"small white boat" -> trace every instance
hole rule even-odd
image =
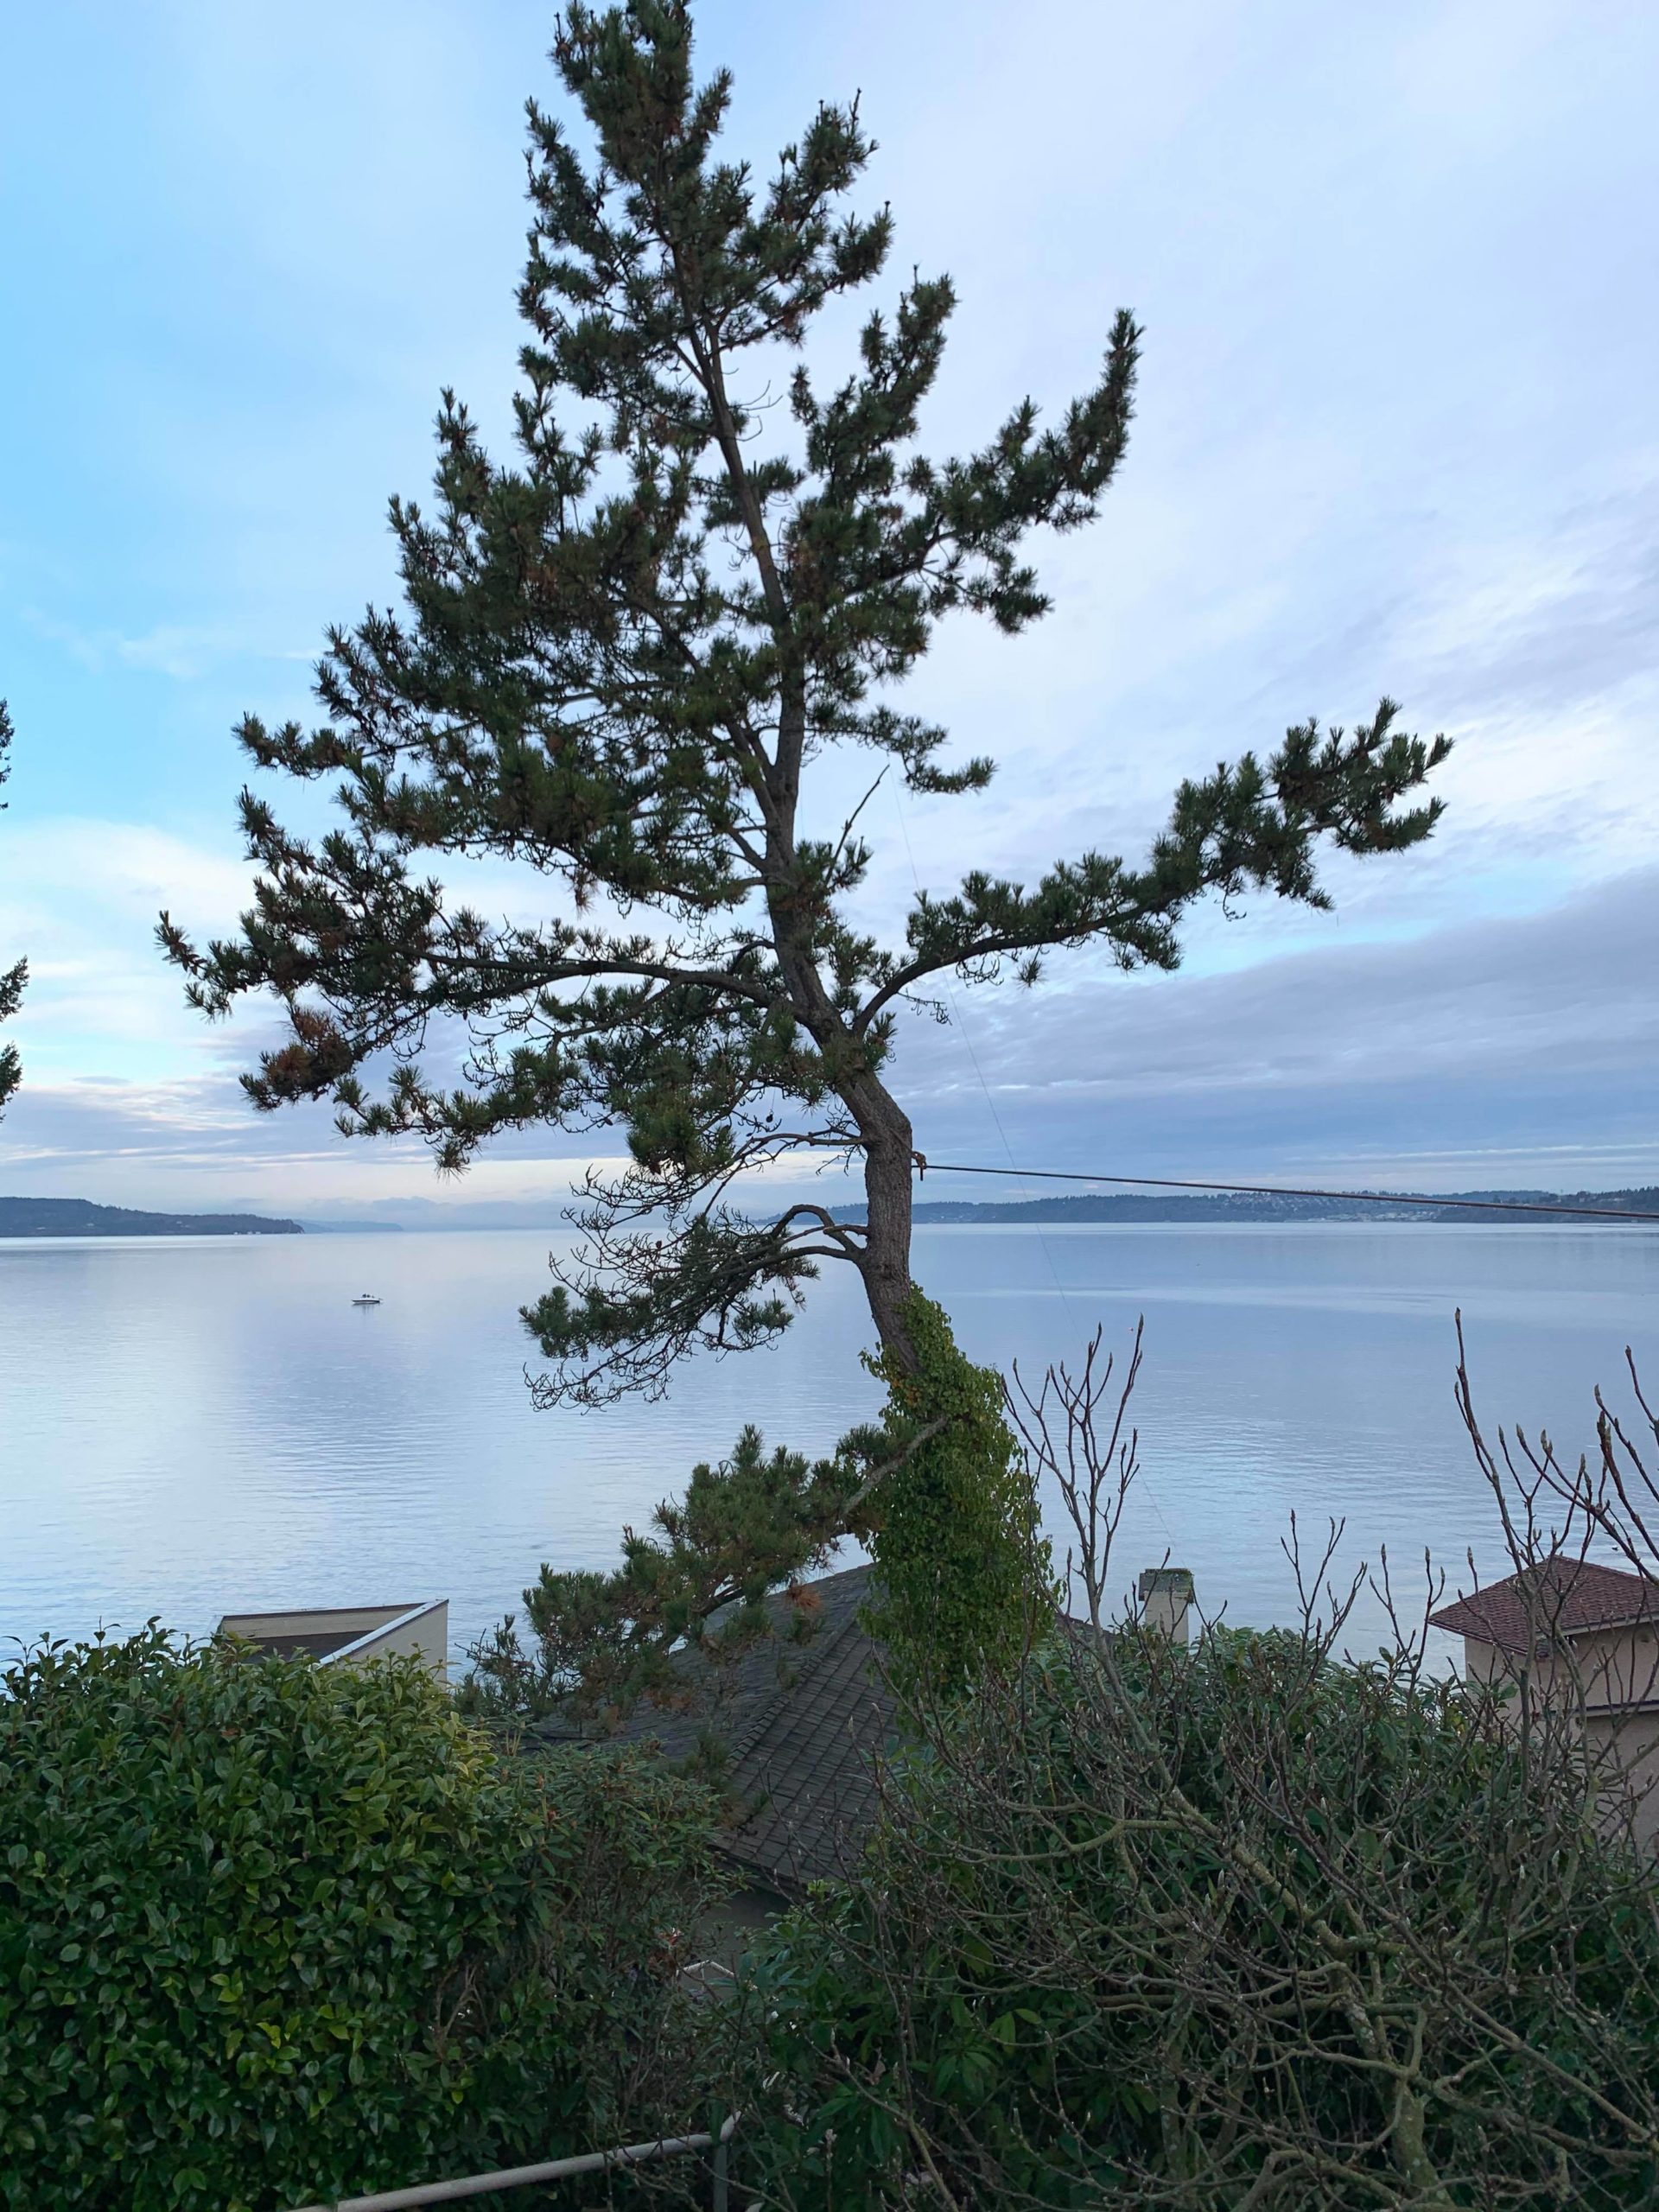
[[[383,1301],[376,1295],[366,1292],[353,1298],[352,1301],[354,1306],[365,1307],[377,1306]]]

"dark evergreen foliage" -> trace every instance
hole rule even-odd
[[[864,324],[855,366],[838,381],[798,365],[787,381],[787,423],[752,400],[825,306],[881,273],[893,225],[845,208],[873,151],[856,106],[822,106],[766,182],[719,150],[731,78],[695,81],[685,0],[632,0],[623,9],[570,8],[553,56],[594,146],[584,160],[557,119],[531,105],[531,228],[515,458],[492,460],[462,403],[443,395],[434,507],[392,502],[406,603],[332,632],[319,671],[321,727],[243,721],[239,737],[257,768],[337,781],[341,822],[317,842],[286,830],[266,798],[245,791],[241,817],[260,878],[238,935],[199,949],[163,917],[162,938],[205,1012],[269,989],[284,1004],[290,1033],[245,1081],[257,1107],[331,1096],[346,1132],[420,1132],[448,1170],[504,1130],[625,1127],[633,1164],[590,1192],[585,1259],[526,1315],[552,1365],[546,1393],[591,1403],[624,1388],[656,1389],[687,1347],[753,1345],[774,1336],[824,1257],[859,1268],[883,1343],[907,1364],[912,1127],[887,1085],[899,1007],[939,973],[1034,982],[1051,949],[1096,941],[1125,969],[1177,964],[1181,920],[1195,899],[1257,887],[1317,905],[1319,841],[1358,854],[1397,850],[1429,834],[1440,802],[1406,804],[1447,750],[1401,733],[1391,702],[1351,734],[1305,722],[1265,760],[1249,752],[1179,790],[1169,824],[1142,863],[1090,851],[1026,888],[976,868],[950,896],[919,893],[899,944],[863,934],[847,907],[872,858],[854,815],[833,838],[802,828],[803,783],[829,748],[864,747],[915,792],[980,791],[993,764],[945,759],[946,732],[894,702],[944,616],[965,610],[1017,632],[1048,605],[1025,550],[1032,532],[1089,522],[1125,452],[1141,338],[1127,312],[1112,323],[1098,381],[1046,428],[1027,398],[975,451],[934,460],[915,442],[954,301],[947,278],[918,278]],[[805,1203],[758,1227],[728,1202],[733,1177],[807,1145],[860,1160],[869,1199],[865,1226]],[[536,920],[499,920],[450,899],[426,866],[462,855],[521,862],[559,888]],[[430,1046],[459,1023],[469,1047],[457,1079],[429,1072]]]
[[[683,1498],[658,1504],[651,1533],[623,1529],[621,1565],[613,1570],[556,1570],[546,1563],[524,1594],[528,1642],[512,1615],[468,1650],[474,1669],[462,1693],[468,1709],[493,1716],[533,1717],[555,1708],[572,1720],[616,1719],[648,1691],[672,1691],[671,1654],[690,1644],[718,1667],[769,1630],[766,1594],[826,1566],[843,1535],[868,1543],[880,1571],[869,1623],[898,1681],[934,1692],[957,1689],[987,1667],[1006,1673],[1052,1607],[1052,1560],[1040,1535],[1034,1485],[1004,1414],[1001,1378],[962,1355],[939,1306],[912,1290],[902,1315],[914,1367],[889,1348],[866,1363],[889,1388],[882,1421],[849,1431],[831,1456],[814,1461],[779,1446],[768,1453],[759,1428],[746,1427],[728,1460],[696,1466]]]
[[[779,1446],[768,1453],[758,1427],[742,1430],[729,1460],[695,1466],[684,1498],[657,1506],[652,1533],[623,1530],[621,1565],[613,1570],[556,1570],[546,1564],[523,1597],[532,1645],[527,1650],[512,1616],[471,1649],[474,1672],[461,1691],[466,1707],[487,1715],[532,1716],[556,1707],[575,1721],[620,1716],[648,1691],[671,1684],[671,1652],[693,1643],[715,1661],[734,1656],[767,1626],[766,1592],[827,1563],[837,1541],[859,1517],[859,1491],[868,1478],[861,1468],[855,1433],[834,1457],[813,1462]]]

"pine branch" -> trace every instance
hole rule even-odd
[[[938,901],[922,893],[906,927],[913,957],[889,972],[858,1012],[855,1027],[864,1032],[889,1003],[929,976],[954,967],[969,981],[996,980],[1002,961],[1016,956],[1020,981],[1037,981],[1043,951],[1102,938],[1121,967],[1177,967],[1181,954],[1176,926],[1189,906],[1208,893],[1230,899],[1253,887],[1319,908],[1330,905],[1313,869],[1316,842],[1324,835],[1342,849],[1362,855],[1403,849],[1427,838],[1439,817],[1441,802],[1397,810],[1451,751],[1440,735],[1430,743],[1393,731],[1398,706],[1384,698],[1373,721],[1347,739],[1340,728],[1323,737],[1315,721],[1293,728],[1264,771],[1249,753],[1201,783],[1182,784],[1168,828],[1141,871],[1096,853],[1058,867],[1031,893],[976,871],[957,897]]]
[[[537,1405],[598,1406],[630,1392],[660,1398],[674,1366],[694,1348],[719,1353],[756,1348],[779,1335],[802,1300],[799,1285],[817,1274],[817,1265],[788,1230],[753,1226],[722,1209],[696,1217],[681,1229],[657,1234],[620,1230],[601,1207],[578,1217],[587,1241],[574,1263],[550,1262],[556,1286],[522,1313],[525,1325],[555,1368],[532,1384]]]

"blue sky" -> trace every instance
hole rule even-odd
[[[1020,876],[1086,844],[1136,852],[1178,780],[1309,714],[1351,721],[1391,690],[1415,727],[1456,738],[1442,834],[1404,860],[1332,871],[1339,911],[1205,918],[1181,976],[1122,980],[1085,956],[1057,963],[1037,995],[957,992],[958,1028],[917,1033],[899,1072],[924,1145],[942,1155],[1150,1173],[1573,1186],[1659,1180],[1655,633],[1659,546],[1656,11],[1644,5],[1192,4],[1161,11],[1070,0],[756,6],[711,0],[700,11],[702,59],[736,68],[735,140],[763,164],[823,97],[858,92],[880,145],[868,193],[894,207],[897,270],[949,269],[963,300],[928,437],[942,448],[977,437],[1025,391],[1053,409],[1088,379],[1120,302],[1147,325],[1142,403],[1128,463],[1095,528],[1041,553],[1057,611],[1021,640],[949,629],[912,697],[1003,766],[988,798],[876,809],[872,918],[893,925],[918,881],[943,889],[968,859]],[[417,1150],[344,1145],[319,1113],[255,1121],[234,1086],[261,1024],[210,1031],[188,1014],[149,938],[156,907],[223,927],[246,890],[233,823],[238,713],[302,714],[321,628],[391,590],[385,497],[424,488],[437,388],[452,382],[489,427],[505,421],[523,229],[522,99],[553,96],[550,9],[524,4],[92,4],[12,11],[0,44],[0,683],[19,728],[10,811],[0,824],[0,965],[26,950],[35,977],[16,1029],[27,1082],[0,1131],[0,1188],[157,1204],[329,1210],[424,1198],[498,1204],[563,1188],[576,1144],[521,1140],[444,1193]]]

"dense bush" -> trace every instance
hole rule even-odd
[[[1191,1660],[1139,1637],[1051,1646],[1017,1681],[917,1719],[923,1738],[860,1878],[799,1911],[760,1952],[751,2021],[766,2025],[775,2133],[753,2132],[745,2152],[772,2205],[1164,2206],[1194,2212],[1332,2208],[1651,2207],[1659,2201],[1659,1890],[1624,1840],[1605,1833],[1592,1780],[1564,1741],[1522,1743],[1487,1698],[1426,1674],[1410,1652],[1366,1668],[1337,1664],[1317,1637],[1211,1634]]]
[[[8,1673],[0,1702],[0,2199],[15,2212],[93,2207],[137,2212],[274,2208],[590,2147],[635,2126],[653,2129],[672,2005],[673,1929],[690,1924],[705,1883],[707,1811],[699,1793],[603,1752],[503,1765],[412,1661],[350,1670],[180,1648],[153,1629],[126,1642],[40,1648]]]

